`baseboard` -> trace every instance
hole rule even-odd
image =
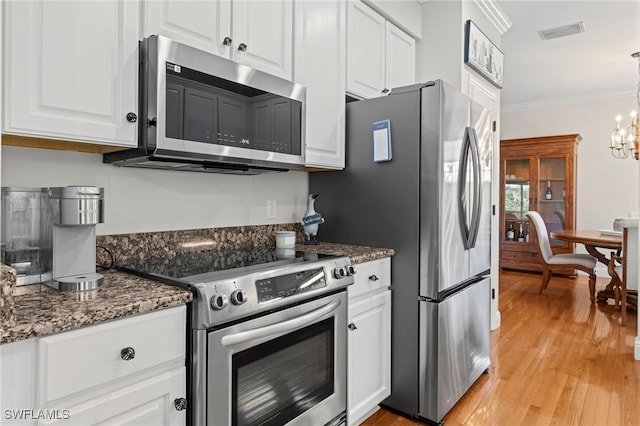
[[[501,313],[499,310],[495,312],[495,315],[492,315],[491,322],[491,331],[493,331],[497,329],[501,326]]]

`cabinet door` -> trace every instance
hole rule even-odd
[[[288,80],[292,80],[293,24],[293,2],[287,0],[248,1],[234,1],[232,13],[232,34],[233,41],[231,59]]]
[[[504,222],[501,228],[501,235],[503,240],[508,241],[518,241],[521,228],[523,235],[520,242],[529,242],[527,235],[529,231],[528,227],[522,228],[528,223],[525,213],[535,207],[530,204],[535,201],[531,188],[532,183],[531,178],[533,174],[531,170],[532,162],[529,157],[504,160],[504,173],[503,177],[504,181],[504,207],[503,218]]]
[[[374,98],[382,95],[385,88],[385,54],[386,20],[360,1],[348,2],[347,47],[347,91],[356,96],[364,98]]]
[[[348,356],[348,415],[349,425],[359,424],[375,410],[380,402],[390,395],[391,387],[390,361],[391,347],[391,291],[387,290],[372,296],[365,298],[358,302],[350,304],[349,309]]]
[[[542,157],[537,160],[537,166],[538,170],[537,177],[538,181],[537,190],[537,210],[542,217],[549,233],[556,230],[567,229],[566,224],[566,220],[568,207],[566,201],[566,157],[562,156],[554,156],[552,157]],[[551,246],[565,247],[569,244],[559,240],[550,239]]]
[[[230,58],[231,46],[223,44],[225,37],[231,37],[231,0],[192,1],[154,0],[143,2],[144,8],[145,36],[156,35],[161,35],[191,46],[200,49],[225,57]]]
[[[37,364],[37,339],[32,338],[26,340],[0,345],[0,405],[3,409],[1,424],[5,426],[17,425],[22,426],[35,425],[35,419],[29,416],[28,410],[36,408]]]
[[[101,397],[90,400],[84,403],[57,411],[55,418],[38,421],[37,425],[49,425],[53,424],[85,426],[96,425],[139,425],[180,426],[186,424],[186,410],[176,410],[175,399],[185,398],[186,390],[186,367],[180,367],[136,384],[108,393]]]
[[[388,21],[386,24],[386,70],[385,87],[390,90],[395,87],[409,85],[415,83],[415,39]]]
[[[74,141],[126,146],[137,146],[137,123],[126,120],[128,112],[137,112],[137,86],[139,23],[138,3],[125,0],[80,2],[42,1],[5,2],[4,98],[4,132],[8,133]]]
[[[328,168],[343,169],[345,165],[345,101],[346,79],[346,3],[340,0],[323,1],[304,0],[296,2],[295,67],[295,81],[306,86],[305,140],[306,144],[305,162],[307,166]]]

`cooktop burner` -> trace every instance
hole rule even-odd
[[[268,266],[283,265],[334,257],[334,255],[279,249],[272,247],[253,247],[247,248],[191,253],[170,257],[160,257],[129,261],[116,264],[117,268],[127,272],[157,277],[164,277],[176,280],[190,281],[188,278],[200,275],[232,270],[236,272],[251,271]]]

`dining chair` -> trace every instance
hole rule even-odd
[[[617,278],[617,284],[614,288],[614,298],[616,306],[620,306],[621,312],[621,325],[626,327],[627,313],[627,302],[637,306],[638,263],[632,260],[638,258],[638,218],[623,219],[623,238],[622,251],[619,253],[612,251],[610,256],[610,260],[608,266],[608,271],[611,276]]]
[[[538,252],[543,262],[542,264],[543,274],[539,294],[542,294],[543,290],[547,288],[552,272],[560,269],[565,270],[568,268],[581,270],[589,274],[589,287],[591,302],[595,302],[595,284],[596,280],[595,267],[597,263],[597,259],[589,254],[574,253],[556,254],[554,256],[549,240],[548,232],[544,221],[539,213],[535,211],[529,211],[525,213],[534,229],[536,235]]]
[[[621,312],[621,325],[626,327],[626,306],[627,302],[626,279],[624,272],[624,243],[623,245],[623,251],[620,255],[616,251],[611,251],[608,267],[608,272],[611,277],[616,279],[616,285],[614,288],[614,302],[616,306],[620,306]]]

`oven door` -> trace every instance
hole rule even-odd
[[[346,411],[346,321],[347,307],[346,290],[335,294],[208,333],[207,388],[207,424],[217,426],[238,425],[322,425],[333,422]]]

